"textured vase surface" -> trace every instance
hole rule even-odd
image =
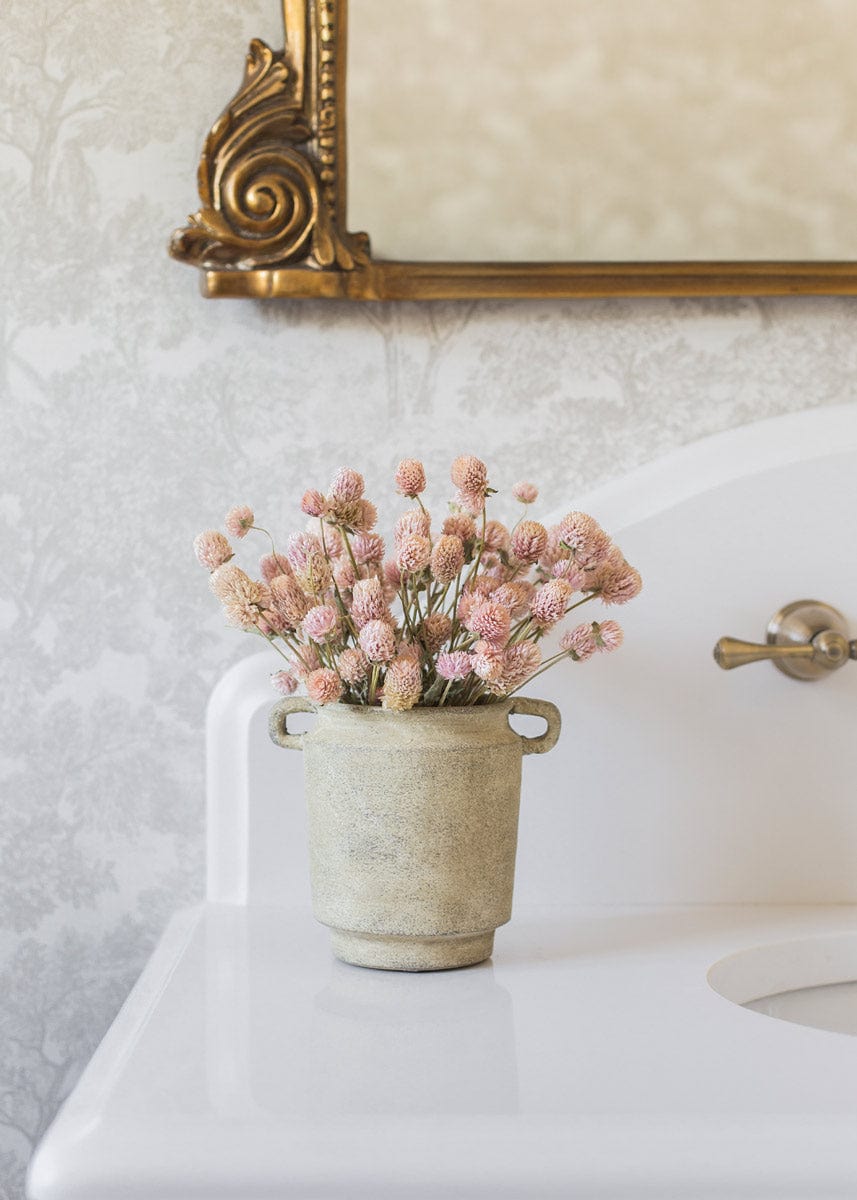
[[[333,952],[343,961],[367,967],[410,971],[454,968],[479,962],[491,955],[495,929],[511,917],[523,754],[549,750],[559,736],[559,711],[549,702],[520,698],[477,707],[417,708],[404,713],[340,704],[317,707],[296,697],[280,702],[271,713],[271,735],[278,744],[304,752],[313,912],[318,920],[331,928]],[[525,738],[509,726],[511,712],[544,716],[549,728],[541,737]],[[289,734],[286,724],[290,714],[299,711],[317,712],[318,724],[307,734]]]

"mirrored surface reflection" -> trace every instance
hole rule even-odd
[[[496,983],[490,962],[459,971],[415,974],[373,971],[333,963],[329,983],[317,993],[310,1033],[310,1051],[315,1074],[312,1102],[325,1111],[339,1113],[394,1112],[400,1114],[504,1114],[518,1111],[518,1078],[513,1008],[510,993]]]
[[[305,915],[295,917],[273,912],[250,923],[227,917],[210,927],[206,941],[206,1065],[208,1104],[227,1118],[241,1120],[260,1116],[458,1114],[514,1114],[519,1108],[518,1069],[513,1001],[509,992],[496,982],[491,962],[456,971],[411,974],[350,967],[332,958],[325,932]]]

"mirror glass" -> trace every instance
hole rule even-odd
[[[349,229],[369,232],[375,259],[459,261],[857,260],[857,83],[852,62],[857,41],[857,0],[538,0],[349,0],[348,79]]]

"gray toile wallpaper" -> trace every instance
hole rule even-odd
[[[256,646],[223,626],[189,547],[196,530],[219,522],[230,502],[255,503],[275,527],[289,527],[298,495],[344,461],[363,467],[376,493],[388,480],[399,455],[420,455],[439,473],[457,451],[484,452],[498,481],[535,477],[549,506],[682,442],[780,411],[853,400],[857,350],[857,303],[842,299],[367,306],[202,302],[192,273],[166,259],[166,234],[194,205],[195,161],[207,124],[240,73],[245,43],[254,32],[278,41],[278,5],[264,0],[157,0],[7,0],[0,12],[0,207],[2,424],[0,626],[3,642],[0,844],[0,1200],[21,1196],[27,1157],[124,998],[170,912],[200,897],[203,865],[203,708],[217,674]]]

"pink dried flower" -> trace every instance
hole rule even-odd
[[[290,664],[292,672],[298,679],[305,682],[311,672],[320,668],[322,664],[316,647],[311,643],[306,645],[302,645],[300,649],[300,656],[295,658]]]
[[[528,505],[534,503],[538,497],[538,490],[536,486],[531,483],[524,481],[520,481],[513,486],[513,494],[520,502]]]
[[[385,586],[386,592],[394,595],[399,590],[402,580],[401,572],[397,563],[392,559],[385,562],[383,568],[383,581]]]
[[[564,579],[551,579],[540,587],[537,591],[531,607],[531,616],[534,624],[543,630],[547,630],[557,623],[564,615],[569,601],[575,590]]]
[[[352,589],[358,579],[353,565],[349,559],[343,558],[337,562],[333,573],[336,586],[342,591],[346,591]]]
[[[456,578],[463,566],[465,558],[463,544],[459,536],[444,534],[437,541],[432,549],[430,562],[432,575],[440,584],[447,584]]]
[[[276,691],[283,695],[287,696],[293,694],[296,690],[298,686],[298,682],[294,675],[285,670],[281,670],[272,674],[271,679],[272,684]]]
[[[352,549],[356,562],[361,565],[382,563],[385,553],[385,544],[383,538],[378,534],[366,532],[357,534],[352,544]]]
[[[430,514],[419,508],[413,508],[407,510],[399,516],[395,523],[394,530],[394,538],[397,546],[405,537],[415,535],[429,538],[431,521]]]
[[[218,531],[212,530],[200,533],[196,536],[193,543],[194,552],[200,564],[212,571],[220,567],[233,557],[233,552],[229,542],[225,536]]]
[[[550,572],[558,562],[569,559],[570,551],[561,545],[560,525],[553,525],[548,530],[547,544],[539,560],[541,568]]]
[[[319,491],[315,489],[308,489],[304,494],[301,500],[300,506],[302,511],[308,516],[317,518],[324,515],[326,507],[326,501],[324,495]]]
[[[487,468],[484,462],[471,455],[461,455],[453,463],[451,469],[451,478],[454,485],[462,493],[484,496],[487,483]]]
[[[436,673],[445,680],[457,680],[465,678],[472,670],[472,657],[467,651],[452,651],[438,655],[436,662]]]
[[[223,604],[228,622],[245,630],[257,628],[266,634],[270,632],[275,622],[266,623],[266,613],[272,608],[272,596],[267,586],[260,582],[252,580],[238,566],[226,566],[219,569],[210,576],[212,589]]]
[[[486,523],[483,539],[483,545],[488,551],[508,553],[510,546],[510,534],[506,526],[498,520],[491,520]]]
[[[432,547],[429,538],[418,534],[411,534],[403,537],[399,543],[397,553],[397,562],[402,572],[416,573],[425,569],[431,560]]]
[[[319,539],[314,534],[300,533],[289,536],[287,556],[297,579],[306,590],[316,595],[322,594],[331,585],[332,577],[330,565],[324,555]]]
[[[239,539],[244,537],[254,524],[254,514],[251,508],[245,505],[232,507],[226,515],[224,524],[227,531],[230,535]]]
[[[548,531],[540,522],[525,520],[520,522],[513,532],[511,540],[512,551],[516,558],[522,562],[533,563],[539,560],[546,548],[548,540]]]
[[[305,684],[308,696],[313,702],[322,705],[338,701],[342,694],[343,688],[342,683],[335,671],[328,668],[321,668],[311,672],[306,679]]]
[[[475,644],[471,658],[471,668],[476,675],[485,682],[491,684],[499,684],[503,674],[503,653],[486,642],[482,641]]]
[[[478,594],[470,592],[465,592],[460,597],[457,609],[456,615],[460,623],[466,627],[470,616],[474,609],[482,603],[485,598]]]
[[[523,616],[528,610],[535,592],[534,585],[528,581],[522,580],[516,580],[501,584],[491,594],[492,599],[508,608],[512,617],[517,618]]]
[[[472,518],[478,516],[482,511],[485,505],[484,493],[475,493],[458,491],[455,496],[454,503],[466,514]]]
[[[594,622],[593,627],[596,643],[596,649],[600,652],[610,652],[620,647],[624,640],[624,634],[620,625],[615,620],[609,620],[602,622]]]
[[[353,686],[358,685],[365,681],[369,670],[369,662],[364,652],[358,647],[350,647],[342,652],[337,661],[337,667],[339,674],[343,681]]]
[[[310,608],[303,620],[302,627],[305,634],[314,641],[321,643],[338,631],[339,621],[339,615],[337,609],[332,605],[317,605]]]
[[[597,648],[592,623],[583,623],[564,633],[560,640],[560,649],[569,654],[577,661],[585,661],[593,655]]]
[[[414,498],[425,490],[426,484],[425,470],[422,463],[415,459],[404,459],[399,463],[395,475],[395,481],[400,494],[410,498]]]
[[[357,502],[359,511],[355,519],[352,524],[352,527],[356,533],[368,533],[373,529],[377,522],[377,508],[370,500],[362,499]]]
[[[551,569],[551,573],[554,578],[563,578],[576,591],[583,591],[591,589],[594,585],[592,580],[592,576],[573,559],[565,558],[557,561]]]
[[[452,631],[452,622],[448,615],[442,612],[437,612],[427,615],[419,629],[420,638],[428,654],[434,654],[448,641]]]
[[[472,610],[465,625],[472,632],[476,633],[495,648],[504,646],[508,640],[510,631],[511,620],[508,608],[490,599],[484,601]]]
[[[340,558],[344,553],[344,545],[342,536],[338,528],[329,525],[325,530],[322,546],[323,551],[329,559],[335,560]]]
[[[442,528],[443,534],[459,537],[464,543],[475,540],[477,533],[476,525],[472,517],[462,514],[453,514],[445,519]]]
[[[330,488],[330,495],[337,500],[347,502],[359,500],[363,496],[364,486],[364,479],[360,473],[350,468],[342,467],[337,471]]]
[[[311,606],[310,601],[298,583],[292,576],[283,574],[275,577],[270,584],[270,590],[272,606],[283,618],[288,628],[295,629],[299,626]]]
[[[276,577],[284,574],[290,576],[292,575],[292,569],[286,557],[272,553],[261,557],[259,564],[260,572],[265,582],[269,583]]]
[[[422,689],[422,679],[419,659],[411,651],[398,656],[390,665],[385,674],[383,690],[383,708],[392,711],[407,711],[414,707],[420,697]]]
[[[335,497],[328,502],[325,514],[325,520],[331,525],[337,525],[354,532],[367,532],[373,528],[377,520],[377,509],[370,501],[360,498],[353,500],[342,499]]]
[[[612,543],[609,537],[594,518],[582,512],[570,512],[560,523],[559,529],[560,541],[571,550],[574,557],[581,566],[592,569],[604,562],[610,550]]]
[[[499,587],[499,581],[494,575],[486,573],[479,573],[467,586],[466,591],[471,594],[477,595],[486,600]]]
[[[599,596],[603,603],[609,605],[626,603],[637,596],[642,589],[642,580],[638,571],[624,562],[623,565],[605,573],[600,577],[598,582]]]
[[[392,619],[381,581],[375,576],[355,582],[353,590],[351,612],[351,616],[358,629],[373,621],[385,621],[389,624]]]
[[[523,685],[538,668],[542,660],[541,651],[537,643],[530,641],[524,641],[513,646],[507,647],[503,654],[502,671],[499,683],[503,693],[508,693]]]
[[[358,639],[360,647],[367,656],[371,663],[388,662],[395,656],[395,634],[389,622],[381,620],[372,620],[361,628]]]

